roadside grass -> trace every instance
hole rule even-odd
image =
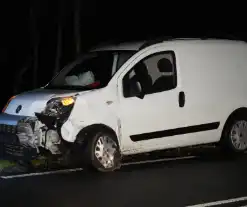
[[[15,163],[10,161],[4,160],[0,160],[0,171],[5,168],[14,166],[17,164]]]

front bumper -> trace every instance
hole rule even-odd
[[[29,147],[21,146],[18,138],[16,134],[17,132],[17,128],[18,122],[22,119],[26,117],[22,116],[11,115],[3,113],[1,114],[0,115],[0,159],[18,159],[27,160],[31,159],[36,156],[36,149],[31,148]]]

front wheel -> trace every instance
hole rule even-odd
[[[234,118],[229,121],[223,133],[222,142],[223,148],[232,153],[240,153],[240,154],[246,151],[247,147],[247,118],[243,117],[244,116],[240,116]]]
[[[120,164],[121,160],[120,150],[117,138],[113,133],[109,132],[103,130],[103,131],[96,132],[92,134],[89,139],[87,144],[86,151],[86,161],[88,165],[89,165],[98,171],[103,172],[110,172],[120,168]]]

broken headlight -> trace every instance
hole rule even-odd
[[[64,97],[54,98],[48,101],[46,107],[42,113],[49,116],[58,117],[62,118],[63,117],[68,117],[70,113],[73,108],[76,98],[71,96],[72,97]]]

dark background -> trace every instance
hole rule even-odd
[[[152,1],[133,1],[129,2],[125,1],[99,2],[87,0],[49,0],[15,1],[11,0],[0,4],[1,12],[0,65],[1,71],[0,86],[1,93],[0,106],[3,107],[9,97],[23,91],[28,90],[45,85],[51,79],[55,72],[76,58],[78,54],[82,53],[91,47],[103,41],[114,40],[123,41],[145,39],[163,35],[177,37],[191,37],[214,36],[234,35],[235,37],[243,40],[247,39],[246,26],[246,14],[245,7],[235,2],[227,4],[226,2],[217,4],[203,1],[189,4],[188,2],[170,1],[162,1],[158,2]],[[59,42],[59,33],[61,42]]]

